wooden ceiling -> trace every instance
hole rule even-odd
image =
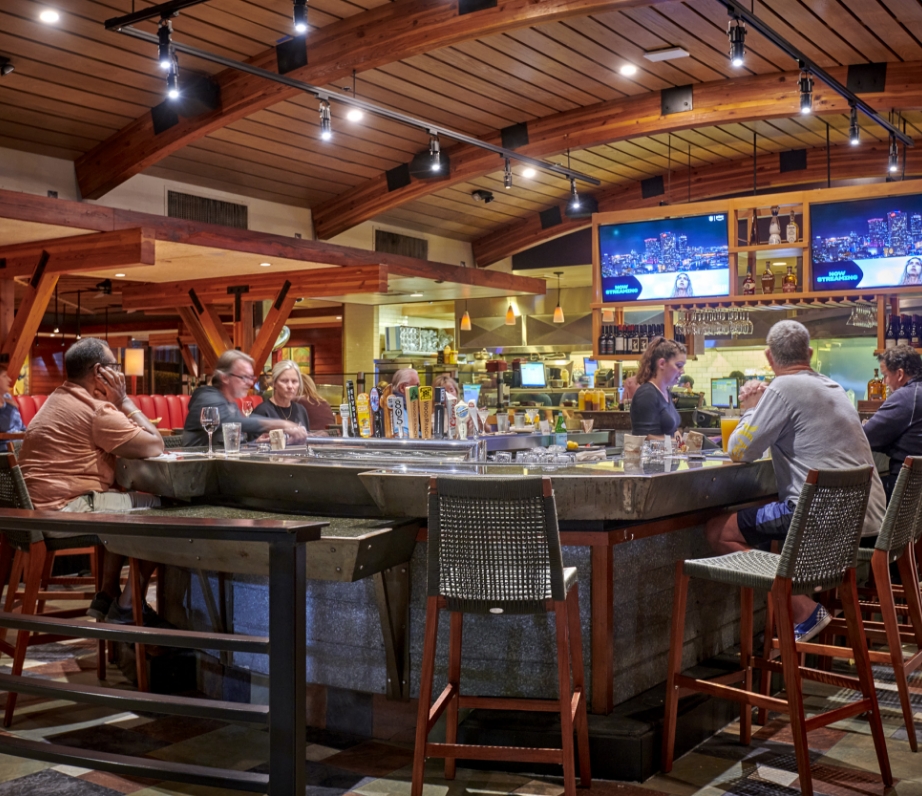
[[[527,27],[463,42],[358,73],[356,86],[359,97],[478,136],[518,123],[674,86],[791,71],[791,58],[750,30],[745,69],[733,70],[727,59],[726,12],[716,0],[648,3],[639,0],[631,7]],[[75,160],[163,101],[164,80],[150,46],[103,29],[104,19],[131,11],[133,0],[67,0],[59,23],[52,27],[36,21],[42,4],[28,0],[4,0],[0,8],[0,54],[10,57],[17,71],[0,80],[0,146]],[[146,173],[288,204],[315,208],[405,162],[426,145],[425,133],[367,115],[360,125],[346,121],[343,106],[333,105],[334,140],[321,143],[316,100],[306,95],[267,107],[203,136],[148,168]],[[730,163],[751,157],[754,142],[760,156],[792,148],[825,146],[828,121],[832,144],[841,144],[847,136],[848,118],[842,114],[718,125],[625,140],[571,152],[572,166],[602,180],[601,192],[680,168]],[[871,62],[922,62],[922,4],[917,0],[774,0],[754,3],[754,13],[825,68]],[[376,221],[472,241],[562,201],[569,189],[565,180],[542,174],[529,181],[516,177],[514,189],[503,191],[499,157],[495,173],[443,188],[379,214]],[[289,0],[214,0],[183,12],[174,22],[175,40],[245,60],[273,46],[291,33]],[[385,4],[375,0],[310,0],[310,25],[321,28]],[[681,45],[692,57],[657,64],[641,58],[644,51]],[[217,66],[181,55],[184,81],[193,72],[216,74]],[[922,139],[922,113],[917,107],[904,114],[909,134]],[[881,143],[883,131],[862,119],[862,141]],[[476,189],[492,191],[495,202],[476,204],[469,195]],[[639,66],[638,74],[628,79],[617,72],[625,62]],[[337,81],[334,86],[351,88],[351,81]],[[563,164],[566,155],[547,158]]]

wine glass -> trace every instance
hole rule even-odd
[[[221,420],[219,408],[215,406],[207,406],[202,408],[200,417],[200,421],[203,428],[207,432],[209,441],[208,456],[213,456],[212,437],[215,430],[219,427]]]
[[[242,412],[245,417],[249,417],[253,411],[254,407],[251,400],[244,400],[242,403]]]

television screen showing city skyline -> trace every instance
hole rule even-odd
[[[812,289],[817,290],[835,290],[883,287],[922,286],[922,194],[811,205],[810,212],[812,255]]]
[[[608,302],[699,297],[729,296],[730,281],[727,213],[599,226],[599,246],[602,283],[602,300]]]

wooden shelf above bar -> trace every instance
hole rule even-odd
[[[848,302],[860,306],[876,306],[878,294],[874,289],[868,292],[845,291],[841,292],[813,292],[758,294],[750,296],[741,296],[701,297],[678,299],[662,299],[636,302],[629,305],[623,303],[617,304],[595,303],[591,305],[592,309],[611,310],[638,307],[660,306],[675,309],[689,308],[696,309],[727,307],[751,308],[766,307],[781,309],[798,302],[812,302],[803,308],[830,306],[822,301],[832,301],[841,306],[849,306]],[[902,289],[908,292],[914,290],[918,293],[919,288]],[[887,289],[887,295],[891,293],[893,289]]]
[[[808,243],[801,241],[793,243],[783,242],[779,244],[772,245],[766,244],[735,246],[731,245],[729,248],[729,253],[755,253],[764,252],[777,253],[787,249],[807,250]]]

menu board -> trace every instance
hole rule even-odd
[[[858,289],[884,287],[922,286],[922,194],[810,205],[810,215],[812,246],[812,289],[817,291]]]
[[[729,296],[730,280],[727,214],[719,213],[706,215],[599,226],[599,246],[603,301],[608,302],[678,298]]]

